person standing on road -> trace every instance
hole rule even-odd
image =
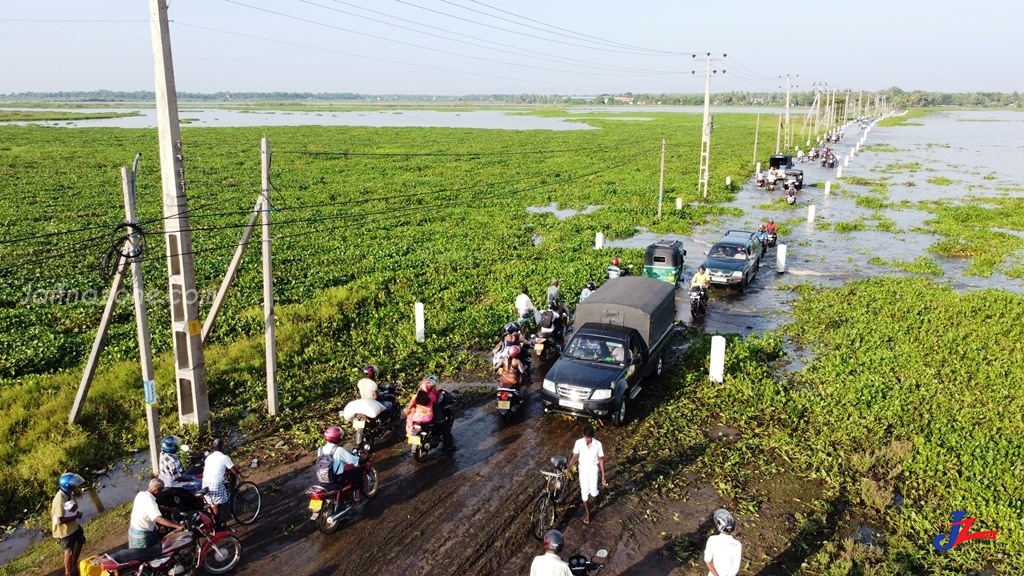
[[[133,549],[146,548],[158,542],[159,537],[156,531],[158,525],[176,529],[185,529],[185,524],[172,522],[161,514],[156,497],[164,487],[164,482],[158,478],[154,478],[149,481],[147,490],[139,492],[134,499],[128,531],[128,548]]]
[[[78,493],[85,480],[80,476],[71,472],[61,475],[58,481],[59,490],[54,497],[51,504],[52,536],[58,540],[63,550],[63,563],[65,576],[78,575],[79,556],[86,540],[82,528],[79,523],[83,513],[73,503],[73,496]]]
[[[583,429],[583,437],[576,441],[568,466],[571,467],[574,463],[579,462],[579,477],[582,500],[585,512],[584,524],[590,524],[590,511],[589,502],[591,498],[595,499],[599,496],[598,483],[598,471],[600,471],[601,486],[607,486],[604,463],[604,455],[602,443],[594,438],[594,428],[588,424]]]
[[[535,557],[531,565],[530,576],[572,576],[572,573],[567,563],[558,556],[564,545],[564,537],[560,531],[553,529],[546,532],[543,539],[543,545],[545,552],[543,555]]]
[[[222,452],[223,442],[219,437],[212,441],[212,451],[205,459],[202,487],[209,489],[206,499],[212,510],[215,522],[222,522],[220,506],[228,502],[230,495],[225,483],[226,476],[230,474],[235,476],[236,481],[239,473],[238,469],[230,458]]]
[[[713,518],[719,533],[708,538],[704,554],[704,559],[708,569],[708,576],[736,576],[741,566],[742,560],[742,544],[732,536],[735,526],[735,519],[726,509],[719,509],[714,512]]]

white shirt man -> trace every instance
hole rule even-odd
[[[530,297],[526,292],[523,292],[515,298],[515,305],[520,318],[531,316],[535,313],[535,307]]]
[[[531,565],[530,576],[573,576],[567,563],[560,558],[557,554],[549,551],[543,555],[535,557]]]
[[[158,541],[156,530],[158,524],[173,528],[183,528],[183,525],[171,522],[162,516],[155,497],[164,487],[164,483],[158,479],[152,479],[148,486],[148,490],[139,492],[134,500],[130,519],[128,535],[129,548],[144,548],[154,544]]]
[[[225,478],[228,471],[237,472],[237,469],[230,457],[220,451],[221,444],[220,439],[215,439],[212,451],[205,459],[202,487],[209,490],[206,498],[214,512],[215,521],[219,521],[220,505],[229,502],[229,493],[225,485]]]
[[[721,533],[709,537],[704,554],[704,559],[709,569],[709,576],[736,576],[741,566],[742,558],[742,544],[729,533]]]
[[[581,490],[581,495],[585,511],[584,524],[590,524],[590,516],[589,499],[599,497],[598,482],[598,472],[600,472],[601,485],[608,485],[605,476],[603,447],[600,441],[594,438],[594,431],[592,426],[586,425],[583,432],[585,436],[577,440],[574,446],[572,455],[567,466],[571,467],[574,463],[579,462],[579,478]]]

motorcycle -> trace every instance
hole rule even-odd
[[[541,363],[547,363],[552,362],[560,356],[562,349],[560,342],[561,338],[559,333],[556,331],[545,335],[539,332],[532,342],[532,349],[536,352]]]
[[[391,385],[385,385],[378,390],[378,401],[368,401],[364,399],[354,400],[348,403],[340,414],[346,421],[352,422],[355,436],[355,443],[359,446],[368,444],[373,448],[377,448],[391,439],[397,434],[396,429],[401,425],[402,415],[395,392],[395,387]]]
[[[415,461],[421,463],[425,461],[431,451],[439,448],[443,444],[444,432],[443,428],[450,430],[454,420],[455,400],[453,394],[444,390],[439,390],[434,409],[434,422],[420,424],[420,423],[411,424],[411,433],[406,435]]]
[[[701,286],[692,286],[689,293],[690,303],[691,317],[696,318],[706,315],[708,298],[707,290]]]
[[[517,387],[506,387],[500,386],[497,390],[497,406],[498,412],[506,421],[510,421],[520,409],[526,398],[526,386],[522,385]]]
[[[594,559],[588,559],[586,556],[579,554],[571,556],[568,560],[569,570],[573,576],[586,576],[593,571],[599,571],[604,567],[604,563],[609,555],[606,549],[599,549],[595,555]]]
[[[769,232],[766,239],[765,244],[766,247],[772,247],[776,246],[777,242],[777,233],[773,232]]]
[[[315,485],[309,488],[305,493],[309,498],[308,509],[311,514],[310,519],[314,521],[319,531],[326,534],[335,532],[340,526],[342,521],[354,511],[353,491],[353,484],[350,479],[346,481],[331,483],[325,486]],[[379,473],[374,466],[370,444],[365,444],[362,449],[355,452],[359,457],[359,464],[357,468],[361,470],[363,475],[363,486],[362,493],[366,498],[371,499],[377,495],[379,488]]]
[[[796,203],[797,198],[797,194],[795,189],[787,193],[787,195],[786,200],[788,204],[792,205]]]
[[[233,569],[240,562],[242,549],[240,541],[229,531],[215,531],[213,519],[203,511],[191,511],[185,521],[186,529],[173,531],[164,536],[159,543],[146,548],[122,550],[99,558],[100,569],[113,576],[131,573],[153,575],[174,576],[197,573],[200,569],[210,574],[223,574]]]

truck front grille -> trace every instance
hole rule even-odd
[[[583,401],[588,399],[591,393],[591,389],[583,387],[574,386],[565,384],[557,384],[556,386],[558,397],[570,400],[579,401]]]

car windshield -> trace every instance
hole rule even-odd
[[[710,253],[711,256],[717,258],[735,258],[739,259],[746,258],[742,252],[742,249],[734,246],[720,245],[715,245]]]
[[[623,363],[625,359],[625,351],[621,342],[594,336],[576,336],[569,344],[565,352],[566,357],[617,364]]]

